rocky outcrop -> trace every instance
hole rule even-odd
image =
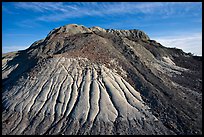
[[[201,57],[196,57],[186,53],[178,49],[167,48],[148,37],[144,32],[137,30],[108,30],[97,27],[87,28],[81,25],[72,24],[60,27],[52,30],[45,39],[35,42],[26,50],[17,52],[4,54],[2,57],[2,105],[3,109],[2,114],[2,134],[95,134],[132,134],[137,135],[168,134],[202,134],[202,62]]]
[[[48,35],[49,38],[49,36],[51,37],[54,33],[54,35],[62,33],[67,35],[65,36],[72,35],[80,33],[99,33],[104,32],[102,33],[107,33],[120,36],[121,37],[129,37],[134,39],[138,39],[149,40],[149,37],[142,31],[134,29],[135,30],[119,30],[109,29],[105,29],[98,27],[94,26],[96,27],[87,28],[82,25],[73,24],[67,25],[66,25],[52,30]]]

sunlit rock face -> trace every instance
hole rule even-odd
[[[81,25],[73,24],[69,24],[52,30],[45,39],[34,42],[27,50],[3,54],[2,59],[2,108],[2,134],[60,134],[64,135],[91,134],[95,135],[110,134],[152,135],[163,134],[202,134],[202,58],[187,54],[178,49],[167,48],[151,39],[143,32],[139,30],[108,30],[98,27],[87,28]]]

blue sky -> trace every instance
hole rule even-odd
[[[155,40],[168,47],[175,47],[183,49],[186,52],[190,52],[196,55],[202,55],[202,2],[125,2],[32,2],[2,2],[2,47],[3,53],[27,48],[35,41],[46,37],[47,34],[54,28],[68,24],[76,24],[83,25],[87,27],[98,26],[107,29],[138,29],[144,31],[150,38]]]

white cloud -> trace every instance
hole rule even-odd
[[[151,38],[153,39],[160,43],[164,46],[169,47],[175,47],[181,49],[185,52],[190,52],[196,55],[202,56],[202,33],[196,33],[190,34],[191,33],[187,34],[180,35],[168,36],[155,37]]]
[[[64,20],[68,18],[78,17],[91,16],[102,16],[129,14],[137,14],[139,13],[151,15],[157,15],[161,16],[166,17],[173,15],[177,16],[184,13],[194,11],[198,8],[197,3],[191,3],[187,2],[185,3],[163,2],[155,2],[151,3],[147,2],[143,3],[139,2],[132,3],[124,2],[98,2],[100,3],[94,2],[65,2],[42,2],[44,3],[36,2],[17,2],[19,3],[15,3],[15,7],[28,10],[32,10],[36,12],[39,12],[44,13],[37,17],[37,20],[46,21],[59,21]],[[175,11],[175,6],[179,6],[179,13],[176,9]],[[201,9],[202,9],[202,7],[198,7]]]
[[[7,33],[9,34],[4,34],[5,36],[10,37],[23,36],[32,36],[34,34],[22,33]]]
[[[76,6],[78,10],[67,9],[65,10],[61,13],[57,13],[49,15],[40,16],[38,19],[44,21],[56,21],[63,20],[69,18],[79,17],[88,16],[104,16],[117,15],[128,14],[132,14],[145,13],[143,14],[151,13],[156,9],[160,7],[162,5],[159,3],[151,3],[147,4],[141,3],[143,4],[133,3],[135,4],[123,2],[121,3],[83,3],[79,6],[75,5],[75,8]]]
[[[37,21],[33,19],[34,20],[26,19],[21,21],[20,20],[20,24],[19,22],[15,22],[16,25],[23,28],[33,28],[41,26],[41,24],[39,23],[37,23]]]
[[[7,7],[4,5],[2,5],[2,13],[8,14],[17,15],[19,14],[19,12],[13,11],[14,10]]]
[[[54,11],[60,11],[62,12],[67,10],[67,8],[75,9],[75,7],[69,6],[62,5],[64,4],[61,2],[17,2],[19,3],[15,3],[15,7],[18,8],[24,9],[31,10],[38,12]]]
[[[28,48],[30,46],[2,46],[2,52],[5,53],[12,52],[13,51],[24,50]]]

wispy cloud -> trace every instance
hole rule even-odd
[[[15,45],[17,46],[3,46],[2,48],[2,52],[5,53],[16,51],[23,50],[27,49],[29,46],[19,46]]]
[[[174,47],[179,48],[186,52],[190,52],[196,55],[202,55],[202,33],[196,33],[192,34],[188,33],[190,34],[177,35],[171,36],[157,37],[151,38],[154,39],[158,42],[167,47]]]
[[[127,29],[134,28],[141,29],[150,35],[156,35],[159,37],[154,37],[150,36],[152,40],[155,39],[160,42],[165,46],[176,47],[180,48],[187,52],[191,52],[195,54],[201,55],[202,43],[201,33],[193,35],[193,33],[185,35],[175,34],[171,33],[184,33],[187,31],[192,32],[200,32],[202,25],[202,2],[144,2],[146,3],[140,2],[94,2],[15,2],[13,3],[3,3],[2,7],[3,9],[4,20],[10,18],[15,18],[12,23],[10,19],[10,23],[4,22],[4,27],[8,27],[7,34],[14,32],[13,31],[8,31],[10,28],[9,23],[12,25],[14,30],[19,30],[19,33],[24,27],[23,32],[28,33],[38,33],[36,32],[30,31],[34,28],[40,28],[40,32],[48,28],[59,26],[66,23],[82,23],[88,27],[95,26],[97,25],[104,28]],[[15,16],[10,15],[16,12],[21,14]],[[167,37],[163,37],[167,34],[172,36]],[[15,36],[21,38],[23,36],[17,35]],[[10,45],[22,45],[15,43]]]
[[[8,14],[20,14],[17,12],[13,12],[13,11],[9,9],[5,6],[2,5],[2,11]]]
[[[30,10],[32,10],[36,12],[52,12],[56,11],[60,12],[59,11],[63,12],[67,11],[67,8],[70,9],[68,8],[73,9],[77,9],[73,6],[67,5],[65,5],[61,2],[18,2],[20,3],[15,3],[15,7],[18,8]]]
[[[15,24],[20,27],[25,28],[33,28],[41,26],[41,24],[36,21],[38,20],[32,19],[34,20],[26,19],[19,22],[16,22]]]
[[[138,2],[133,3],[123,2],[84,2],[86,3],[80,2],[69,2],[65,3],[61,2],[42,2],[44,3],[37,2],[33,2],[29,3],[19,2],[20,3],[15,3],[15,7],[27,10],[34,10],[32,11],[43,13],[41,16],[37,17],[37,20],[46,21],[61,21],[70,18],[82,17],[87,16],[104,16],[128,14],[144,14],[153,15],[153,14],[162,16],[163,18],[173,15],[177,15],[175,16],[181,15],[184,13],[188,12],[190,13],[195,10],[201,9],[203,7],[198,7],[197,3],[192,4],[188,2],[184,3],[170,2],[165,3],[161,2],[148,3],[148,2],[144,3]],[[178,6],[180,10],[175,11],[174,6]]]
[[[4,34],[4,35],[9,37],[18,36],[32,36],[34,34],[21,33],[7,33],[9,34]]]

